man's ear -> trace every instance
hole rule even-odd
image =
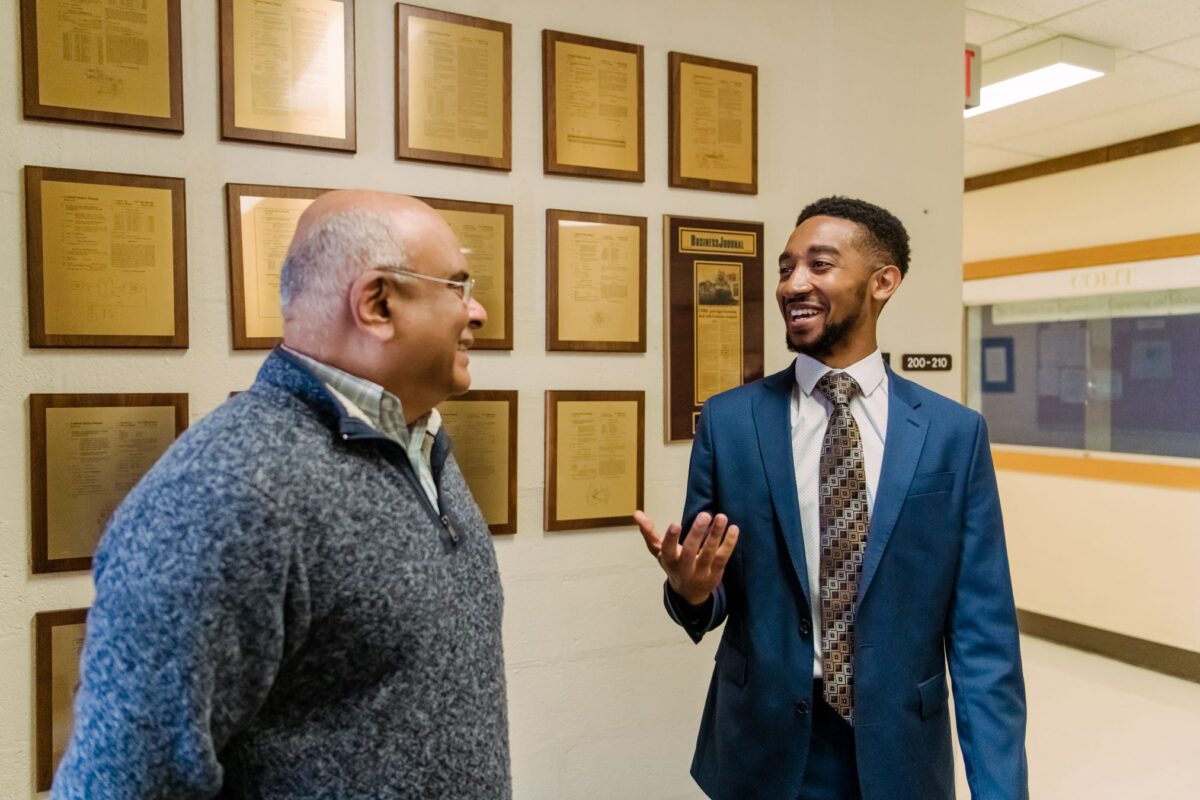
[[[887,302],[897,290],[902,280],[902,276],[898,267],[894,265],[887,265],[875,271],[872,276],[872,296],[881,306]]]
[[[390,341],[396,334],[396,316],[400,307],[397,291],[393,283],[377,272],[366,272],[358,277],[351,285],[349,296],[351,318],[355,327],[364,333],[381,341]]]

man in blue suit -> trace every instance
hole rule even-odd
[[[784,371],[711,398],[704,407],[694,441],[682,525],[671,524],[661,536],[644,513],[635,514],[647,546],[666,572],[666,609],[695,641],[725,622],[691,771],[705,793],[720,800],[932,800],[955,797],[946,669],[949,665],[959,739],[974,800],[1016,800],[1028,797],[1024,743],[1026,715],[1017,626],[998,496],[985,423],[978,414],[890,372],[876,345],[876,320],[907,272],[910,245],[903,224],[886,210],[859,200],[831,196],[805,207],[779,261],[778,303],[796,361]]]

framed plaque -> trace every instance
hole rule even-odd
[[[665,441],[686,441],[692,439],[703,403],[713,395],[764,376],[762,223],[665,216],[664,220],[665,324]]]
[[[116,7],[104,0],[21,0],[21,26],[24,118],[147,129],[173,133],[183,133],[183,107],[180,0],[155,0]]]
[[[221,138],[353,152],[356,148],[354,18],[354,0],[220,0]]]
[[[314,199],[329,190],[229,183],[226,187],[233,349],[271,349],[282,340],[283,321],[280,309],[280,279],[281,269],[300,216]]]
[[[55,770],[68,745],[73,725],[73,700],[79,681],[79,664],[85,639],[88,608],[35,613],[35,709],[36,791],[41,792],[50,790]]]
[[[543,114],[544,172],[638,182],[644,182],[644,71],[642,46],[543,29]]]
[[[32,394],[30,402],[33,573],[90,570],[93,551],[109,517],[130,490],[187,426],[188,410],[187,394]]]
[[[547,350],[646,352],[646,218],[556,210],[547,210]]]
[[[545,530],[552,531],[633,525],[633,512],[644,504],[644,413],[645,393],[641,391],[546,391]]]
[[[749,194],[757,194],[757,67],[674,52],[669,52],[669,97],[670,115],[669,132],[670,169],[669,186],[676,187]]]
[[[442,423],[452,440],[455,459],[482,512],[492,534],[512,534],[517,532],[517,392],[513,390],[476,390],[443,402],[439,407]]]
[[[188,340],[185,192],[183,179],[26,166],[25,174],[30,347],[118,347],[187,348]]]
[[[396,9],[396,158],[498,169],[511,171],[511,24],[398,3]]]
[[[476,282],[473,295],[487,311],[488,319],[484,326],[474,332],[473,350],[513,350],[513,206],[422,197],[418,198],[438,210],[453,230],[464,252],[470,273]]]

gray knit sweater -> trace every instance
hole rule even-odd
[[[117,509],[95,557],[96,601],[90,613],[72,740],[54,781],[53,798],[94,800],[138,798],[328,798],[332,800],[510,798],[511,790],[501,634],[502,596],[490,534],[441,434],[432,456],[445,518],[435,513],[399,447],[345,413],[310,371],[278,349],[268,357],[253,387],[213,412],[182,436]]]

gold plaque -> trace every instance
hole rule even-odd
[[[468,270],[477,283],[473,295],[487,311],[487,322],[474,332],[474,350],[513,350],[513,251],[512,246],[513,206],[431,198],[420,198],[440,212],[456,235],[468,264]]]
[[[187,395],[51,395],[35,394],[30,397],[33,516],[33,573],[90,569],[92,554],[109,517],[130,490],[168,448],[186,426]]]
[[[670,186],[752,194],[757,193],[757,67],[672,52],[669,56],[670,86]]]
[[[223,138],[351,151],[355,150],[353,4],[347,0],[221,0],[221,77]]]
[[[695,261],[694,266],[694,297],[695,319],[694,332],[695,374],[694,379],[695,405],[702,405],[709,397],[743,384],[743,293],[742,264],[735,262]]]
[[[396,4],[397,67],[397,158],[423,160],[511,170],[511,24],[402,4]]]
[[[549,350],[584,350],[645,352],[646,218],[550,210],[547,214],[547,346]]]
[[[283,322],[280,307],[280,279],[281,269],[300,216],[312,201],[327,190],[302,188],[237,184],[226,184],[226,196],[229,231],[233,349],[270,349],[282,340]]]
[[[87,609],[60,610],[35,614],[36,732],[36,792],[50,790],[54,773],[66,750],[73,729],[73,702],[80,679],[80,660],[86,636]]]
[[[187,347],[185,235],[182,179],[26,167],[31,346]]]
[[[640,182],[644,180],[644,125],[643,46],[545,30],[543,34],[543,86],[545,172],[571,174]]]
[[[442,423],[452,440],[454,457],[493,534],[516,533],[516,493],[517,391],[477,390],[444,402],[439,407]]]
[[[24,111],[26,117],[182,132],[183,124],[179,0],[156,0],[119,4],[106,0],[22,0]]]
[[[563,530],[632,524],[632,513],[643,504],[644,429],[644,392],[573,392],[549,391],[547,397],[546,530]]]

